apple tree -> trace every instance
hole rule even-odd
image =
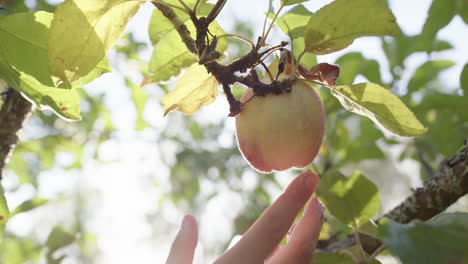
[[[171,190],[166,194],[174,205],[202,212],[204,204],[218,192],[202,195],[203,181],[222,182],[244,197],[245,204],[234,222],[235,232],[242,233],[271,201],[272,197],[265,187],[269,184],[280,186],[278,179],[285,170],[296,175],[306,168],[320,175],[321,181],[316,194],[328,210],[313,263],[380,263],[377,256],[392,255],[404,263],[468,263],[468,210],[446,210],[465,198],[468,191],[468,66],[464,65],[455,89],[447,89],[439,74],[455,66],[455,62],[437,55],[454,48],[450,42],[438,38],[438,33],[455,18],[468,22],[468,2],[461,0],[433,0],[420,35],[408,35],[403,32],[387,2],[376,0],[334,0],[312,13],[306,0],[269,0],[269,10],[258,10],[258,16],[265,18],[262,25],[248,25],[238,22],[236,32],[226,32],[221,25],[222,15],[228,1],[184,0],[65,0],[57,5],[41,0],[27,4],[23,1],[2,0],[0,13],[0,179],[14,177],[18,182],[15,188],[0,187],[0,233],[4,238],[0,245],[1,263],[20,263],[39,260],[41,251],[49,263],[60,263],[66,256],[57,257],[55,253],[66,246],[77,244],[84,260],[87,237],[79,219],[69,231],[57,224],[44,240],[24,240],[12,233],[4,231],[8,221],[53,202],[37,194],[11,209],[7,203],[8,195],[24,184],[39,190],[38,178],[42,171],[58,168],[67,171],[83,169],[85,160],[99,159],[100,145],[111,140],[119,130],[105,101],[113,89],[97,94],[85,88],[97,82],[112,70],[119,72],[135,109],[134,131],[151,131],[159,133],[158,149],[168,154],[164,144],[170,141],[175,148],[167,165],[170,174]],[[396,170],[406,159],[417,163],[419,170],[411,173],[422,182],[395,206],[387,210],[384,190],[393,177],[392,169],[374,169],[371,175],[364,169],[366,162],[386,165],[397,148],[399,154],[392,168]],[[140,9],[154,9],[147,29],[153,54],[143,59],[139,51],[146,45],[124,30]],[[359,52],[346,52],[347,48],[361,37],[379,37],[386,65]],[[195,119],[198,113],[217,100],[226,101],[217,110],[225,116],[219,123],[208,125]],[[160,104],[167,126],[158,127],[147,121],[144,113],[149,104]],[[237,131],[228,136],[236,142],[229,147],[219,146],[218,135],[225,132],[232,119]],[[141,82],[137,83],[126,73],[126,66],[115,64],[116,58],[138,70]],[[406,68],[411,55],[427,55],[413,73]],[[253,190],[243,190],[240,179],[247,174],[258,180]],[[57,161],[59,153],[72,154],[74,160],[64,165]],[[342,54],[334,61],[326,61],[320,57],[338,52]],[[257,26],[262,33],[254,37],[251,27]],[[17,137],[22,127],[26,136]],[[159,92],[148,94],[148,87]]]

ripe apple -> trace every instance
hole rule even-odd
[[[245,158],[252,167],[261,172],[281,171],[294,167],[301,168],[306,166],[312,162],[316,156],[322,143],[325,127],[325,113],[321,99],[312,87],[304,81],[298,80],[292,85],[290,93],[276,95],[270,94],[266,96],[254,96],[253,90],[249,88],[241,98],[242,107],[240,113],[236,118],[236,134],[239,148]]]

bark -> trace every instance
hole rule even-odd
[[[0,110],[0,181],[2,178],[2,173],[5,166],[12,151],[18,140],[18,132],[21,128],[25,119],[28,117],[32,110],[32,104],[23,97],[20,93],[15,90],[10,88],[4,95],[4,102]]]

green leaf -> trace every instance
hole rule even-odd
[[[164,108],[164,115],[173,110],[177,110],[186,114],[193,114],[202,106],[208,105],[214,101],[218,94],[218,83],[215,77],[207,72],[204,66],[197,64],[193,64],[187,71],[178,81],[176,84],[175,89],[165,96],[163,97],[162,101]]]
[[[79,88],[85,85],[90,83],[102,75],[102,74],[111,72],[111,68],[109,64],[107,57],[104,57],[90,73],[72,84],[72,88]]]
[[[6,237],[1,241],[0,259],[0,263],[5,264],[15,264],[34,263],[38,263],[39,261],[41,249],[37,246],[37,242],[33,242],[32,240],[24,238],[19,239],[19,237]]]
[[[151,74],[151,81],[155,82],[166,81],[171,77],[179,74],[182,69],[191,65],[197,61],[197,57],[189,52],[176,31],[172,31],[158,42],[154,49],[152,57],[149,63],[149,70]]]
[[[43,198],[38,197],[34,197],[33,199],[25,201],[17,207],[11,212],[11,217],[17,214],[29,211],[34,209],[48,202],[48,200]]]
[[[394,16],[388,8],[376,0],[336,0],[317,11],[314,15],[311,16],[308,22],[305,33],[305,41],[306,51],[316,54],[328,54],[345,48],[353,43],[354,39],[365,36],[373,36],[396,35],[400,32]]]
[[[355,172],[351,177],[347,178],[344,175],[337,171],[332,171],[323,176],[317,188],[316,192],[318,196],[330,213],[344,223],[353,226],[360,226],[364,224],[378,212],[380,204],[380,195],[376,186],[359,172]]]
[[[421,35],[412,36],[408,36],[402,33],[392,38],[384,38],[383,42],[383,48],[387,58],[390,64],[391,69],[393,69],[397,66],[404,67],[403,63],[406,58],[411,54],[416,52],[420,52],[424,51],[422,44],[419,44],[424,41]],[[449,42],[441,40],[436,40],[434,44],[434,51],[442,51],[452,49],[453,47]]]
[[[155,82],[159,82],[168,80],[172,77],[178,75],[182,69],[188,67],[198,61],[197,57],[189,52],[171,22],[156,8],[151,18],[149,28],[150,37],[154,46],[153,54],[149,64],[149,70],[151,74],[151,81]],[[178,16],[179,20],[184,23],[187,28],[191,33],[193,39],[196,35],[196,30],[188,15],[180,10],[174,10]],[[208,15],[213,6],[202,1],[197,10],[197,14],[204,16]],[[210,32],[214,35],[224,35],[225,33],[215,20],[210,26]],[[217,51],[223,53],[227,48],[227,40],[224,38],[218,41]],[[189,0],[185,2],[189,7],[193,7],[196,1],[194,0]],[[179,5],[178,0],[169,0],[168,3]]]
[[[337,59],[335,63],[340,66],[340,74],[337,83],[342,84],[350,84],[354,82],[354,80],[358,74],[362,74],[365,77],[371,82],[381,84],[380,65],[376,60],[370,60],[365,58],[361,53],[357,52],[351,52],[344,55]]]
[[[16,71],[5,62],[0,54],[0,78],[4,79],[11,87],[23,93],[28,99],[36,104],[40,110],[51,109],[59,116],[65,119],[76,120],[81,120],[80,109],[80,98],[77,89],[60,89],[43,85],[31,76],[23,75]]]
[[[314,254],[314,263],[325,264],[355,264],[355,263],[352,258],[348,255],[344,253],[330,253],[318,252]]]
[[[450,23],[450,22],[457,12],[457,3],[453,0],[449,1],[443,0],[433,0],[430,8],[428,16],[422,30],[421,35],[421,41],[422,49],[430,53],[433,49],[433,45],[438,31]]]
[[[439,61],[428,61],[418,68],[413,75],[408,84],[408,92],[409,94],[419,90],[435,79],[437,79],[438,75],[441,71],[445,70],[455,65],[455,63],[451,61],[447,60],[441,60]]]
[[[466,0],[462,0],[458,1],[460,5],[458,12],[460,16],[467,25],[468,23],[468,2]]]
[[[378,260],[374,259],[368,261],[368,256],[362,256],[362,250],[355,246],[351,247],[351,248],[338,253],[331,253],[317,252],[314,254],[313,263],[324,264],[351,264],[360,263],[377,264],[381,263]],[[351,258],[350,254],[353,256]]]
[[[77,91],[73,91],[62,89],[58,89],[47,85],[52,83],[47,66],[47,39],[48,29],[53,18],[53,14],[45,12],[37,12],[35,13],[20,13],[0,18],[0,39],[2,39],[2,44],[0,47],[0,78],[5,80],[10,86],[17,90],[22,92],[25,96],[38,105],[40,109],[49,108],[53,109],[59,116],[70,119],[76,120],[80,120],[79,105],[80,100]]]
[[[371,83],[362,83],[358,84],[332,87],[332,93],[348,111],[365,116],[383,127],[388,131],[396,135],[409,137],[414,136],[418,136],[423,134],[428,130],[419,121],[413,113],[405,105],[400,99],[384,88],[378,85]]]
[[[468,96],[468,63],[466,63],[462,71],[460,78],[460,86],[463,91],[465,96]]]
[[[292,40],[292,50],[295,57],[298,58],[300,54],[304,51],[305,47],[304,42],[304,35],[305,27],[309,18],[313,14],[308,10],[303,5],[299,4],[290,10],[282,16],[277,18],[275,22],[281,30],[289,36]],[[316,61],[315,55],[309,53],[302,56],[301,60],[301,64],[307,69],[317,64],[317,59]],[[269,14],[270,18],[274,18],[272,14]]]
[[[2,239],[3,231],[4,231],[6,223],[8,220],[10,216],[10,215],[7,203],[5,197],[3,188],[1,184],[0,185],[0,242]]]
[[[54,253],[59,249],[69,245],[74,242],[76,238],[75,237],[74,235],[68,232],[61,227],[59,226],[55,226],[49,235],[45,244],[47,247],[47,263],[55,263],[59,264],[63,257],[56,258],[54,257]]]
[[[468,253],[467,249],[468,241],[468,213],[448,213],[439,216],[426,222],[417,221],[407,224],[401,224],[391,221],[382,225],[380,229],[383,243],[388,247],[390,251],[401,259],[403,263],[420,264],[460,263],[468,263]]]
[[[285,33],[289,35],[294,39],[299,38],[304,36],[304,31],[307,24],[307,20],[309,19],[312,14],[309,10],[302,5],[297,5],[282,16],[277,18],[275,22],[281,30]],[[268,17],[272,18],[275,16],[271,13]]]
[[[378,238],[379,236],[379,225],[371,219],[371,220],[367,222],[359,228],[359,232],[371,236],[375,238]]]
[[[67,0],[58,6],[50,29],[48,59],[49,68],[56,86],[61,82],[68,84],[72,83],[85,76],[103,59],[106,53],[123,32],[126,25],[132,16],[136,13],[143,2],[126,0]]]
[[[7,16],[0,19],[0,38],[2,41],[0,48],[0,54],[4,59],[10,65],[24,76],[32,77],[44,85],[52,86],[53,84],[47,64],[47,43],[48,29],[53,18],[53,14],[41,11],[33,13],[18,13]]]
[[[435,110],[439,113],[444,110],[449,113],[453,116],[457,116],[461,122],[468,121],[468,111],[466,111],[468,106],[468,102],[465,97],[457,95],[445,94],[439,93],[435,93],[437,94],[426,95],[420,103],[415,106],[414,111],[422,114],[427,113],[431,110]]]
[[[174,26],[171,21],[166,18],[158,8],[154,9],[154,10],[149,23],[148,31],[150,39],[154,46],[166,35],[175,30]],[[197,14],[200,16],[207,16],[211,10],[211,8],[214,6],[210,4],[206,4],[206,0],[202,0],[197,9]],[[173,9],[179,20],[185,24],[190,20],[190,16],[181,10],[177,9]],[[189,7],[193,8],[196,2],[195,0],[183,0]],[[180,6],[180,2],[176,0],[166,0],[165,2],[173,5]]]
[[[286,6],[295,4],[305,2],[309,0],[281,0],[281,5]]]
[[[359,131],[359,135],[355,138],[351,140],[344,146],[344,150],[346,153],[344,160],[351,161],[360,161],[366,159],[381,159],[386,158],[384,154],[376,144],[377,140],[384,137],[383,133],[379,130],[375,128],[374,124],[368,119],[362,119],[361,117],[360,121]],[[362,151],[363,148],[367,151]],[[345,136],[349,138],[349,135]]]
[[[143,112],[147,101],[148,101],[149,97],[144,91],[143,87],[142,87],[131,82],[130,80],[126,79],[126,86],[130,89],[132,96],[132,100],[135,106],[137,113],[137,119],[135,125],[135,130],[140,131],[151,125],[149,125],[144,119],[143,116]]]

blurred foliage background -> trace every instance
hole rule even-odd
[[[151,50],[148,42],[136,37],[135,31],[146,33],[145,23],[134,22],[109,55],[113,73],[105,75],[81,91],[83,121],[69,123],[46,111],[37,111],[30,117],[21,133],[21,141],[12,155],[2,182],[12,216],[8,223],[0,247],[0,263],[125,263],[122,254],[137,254],[136,261],[149,264],[146,252],[151,251],[163,260],[183,213],[193,213],[201,222],[201,245],[198,254],[204,263],[226,248],[235,234],[242,234],[300,170],[261,176],[249,168],[237,149],[232,118],[226,118],[228,107],[222,96],[212,105],[192,116],[172,113],[163,118],[160,100],[172,85],[139,85],[146,72]],[[381,194],[381,213],[387,211],[404,199],[411,189],[420,186],[422,181],[432,175],[443,158],[455,155],[468,137],[468,72],[467,59],[450,57],[446,54],[458,54],[463,47],[456,47],[447,39],[440,39],[437,33],[452,24],[464,24],[465,31],[454,37],[468,39],[466,24],[468,20],[466,2],[434,0],[426,21],[418,34],[410,35],[403,31],[398,37],[376,39],[382,56],[377,59],[363,52],[346,50],[333,57],[319,57],[320,61],[338,64],[342,70],[338,84],[348,84],[368,80],[386,87],[399,96],[429,129],[428,133],[418,138],[397,138],[382,132],[369,120],[346,111],[326,89],[320,90],[327,114],[326,139],[319,156],[311,167],[321,174],[329,170],[340,169],[346,176],[358,169],[378,186]],[[6,0],[3,5],[8,12],[53,11],[59,1],[31,0]],[[254,40],[258,30],[242,20],[241,14],[228,23],[235,33]],[[351,231],[329,215],[321,238],[326,239],[337,234],[344,235]],[[232,40],[229,47],[229,57],[234,58],[248,51],[248,45]],[[468,213],[468,204],[464,198],[452,207]],[[149,5],[143,7],[142,16],[147,18],[153,8]],[[277,30],[271,39],[287,39]],[[128,235],[133,244],[124,242]],[[237,96],[244,90],[236,87]],[[440,74],[452,72],[443,79]],[[109,253],[122,248],[122,253]],[[138,211],[138,219],[131,216]],[[144,228],[136,225],[144,222]],[[392,1],[390,7],[398,5]],[[119,230],[123,226],[129,230]]]

